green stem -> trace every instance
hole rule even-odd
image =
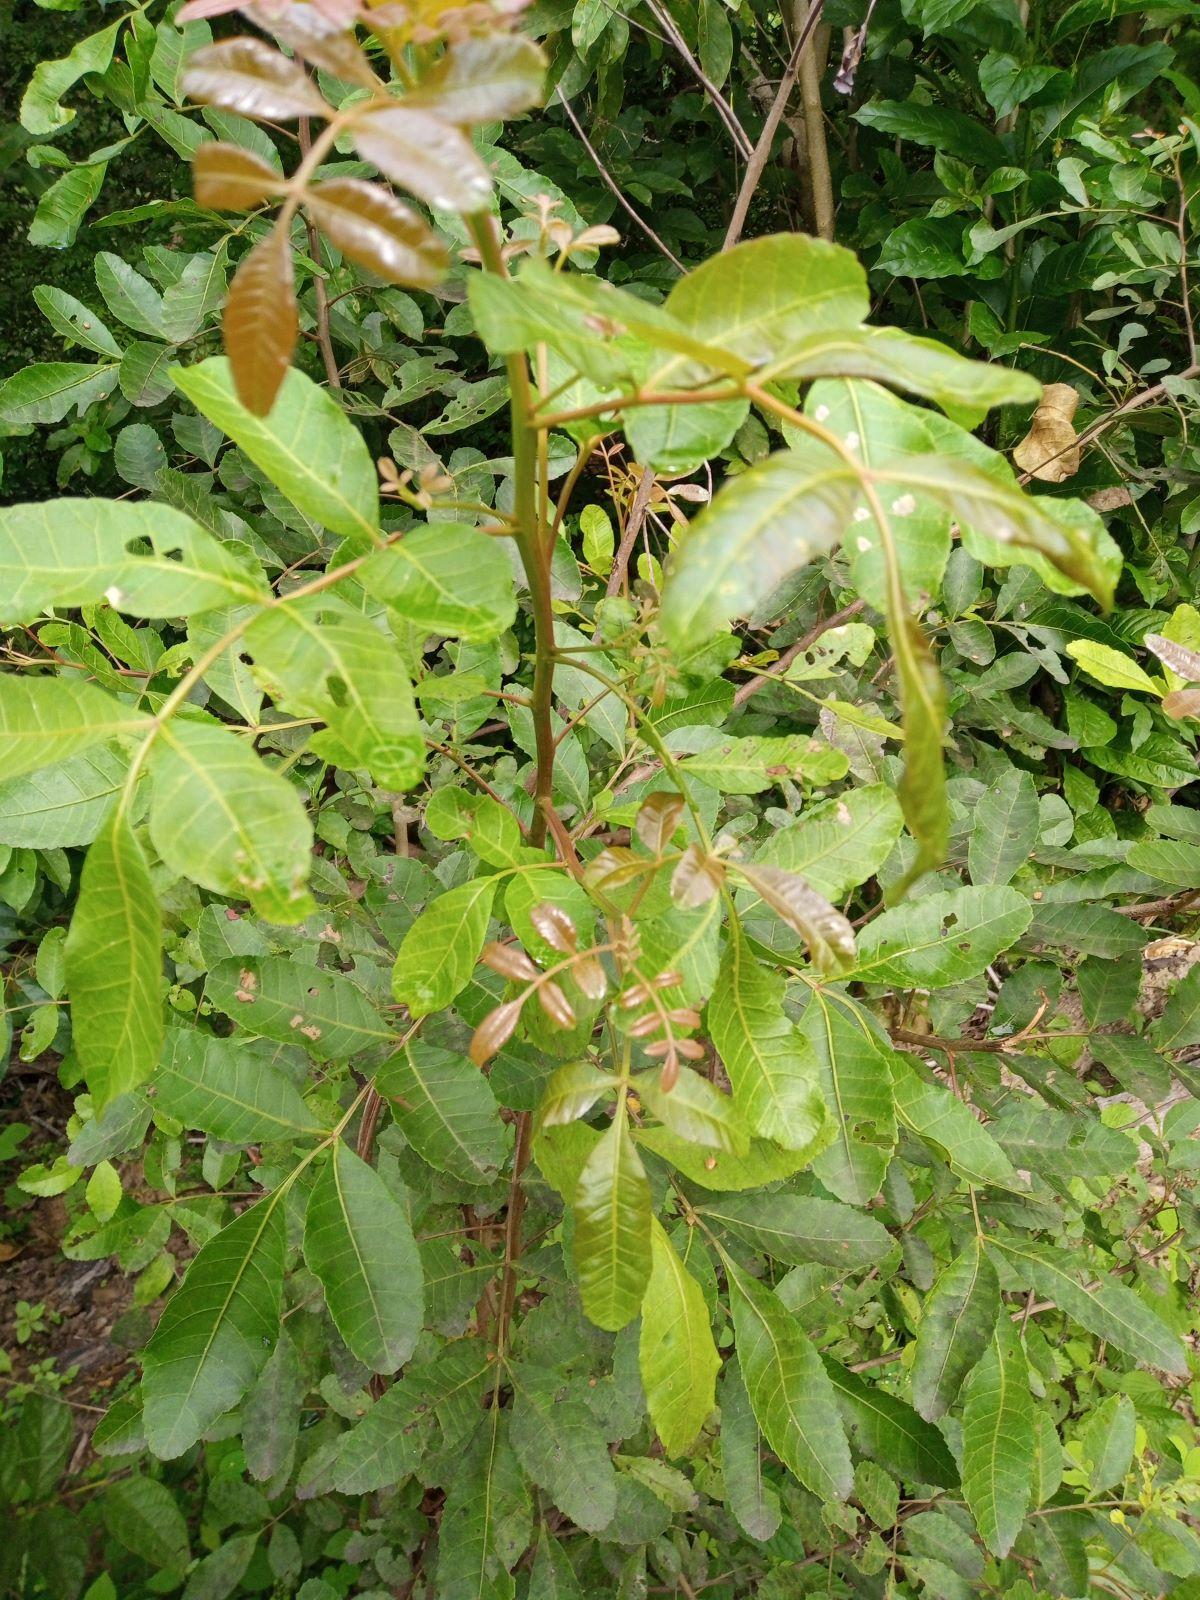
[[[545,843],[548,809],[552,806],[553,776],[556,747],[552,718],[552,703],[555,641],[550,584],[551,545],[544,538],[538,501],[537,440],[539,429],[528,421],[533,413],[533,395],[525,356],[520,351],[505,358],[509,389],[514,485],[514,532],[532,599],[535,639],[534,678],[530,706],[533,720],[536,752],[535,805],[529,843],[538,848]],[[491,214],[482,213],[467,219],[485,271],[501,276],[507,274]]]

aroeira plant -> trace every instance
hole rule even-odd
[[[997,407],[1036,408],[1037,379],[872,320],[866,273],[848,249],[787,232],[737,242],[654,293],[605,281],[596,262],[617,237],[527,186],[494,143],[497,125],[539,103],[545,63],[504,5],[257,2],[236,36],[221,5],[192,0],[169,29],[181,93],[219,133],[194,147],[195,211],[214,241],[158,287],[115,254],[99,270],[106,300],[162,352],[134,363],[85,306],[50,303],[98,361],[26,369],[4,387],[8,415],[39,422],[56,383],[104,400],[142,374],[196,471],[166,467],[154,428],[131,423],[121,454],[131,493],[20,504],[0,511],[0,622],[21,644],[0,680],[0,848],[44,897],[40,935],[13,964],[26,1060],[52,1049],[76,1098],[69,1151],[23,1170],[23,1190],[69,1203],[68,1256],[120,1259],[143,1306],[166,1299],[131,1381],[94,1430],[105,1474],[89,1488],[110,1553],[90,1595],[388,1594],[470,1600],[610,1595],[1200,1596],[1191,1292],[1200,966],[1144,1024],[1136,1009],[1149,923],[1200,884],[1197,814],[1167,797],[1191,781],[1200,620],[1193,608],[1113,615],[1122,555],[1095,508],[1058,492],[1031,493],[975,430]],[[372,388],[390,356],[377,327],[355,380],[336,356],[338,319],[378,292],[399,318],[438,288],[453,336],[480,340],[494,369],[462,393],[463,414],[508,414],[495,454],[403,461],[405,388]],[[91,1526],[53,1502],[71,1431],[59,1400],[32,1393],[0,1454],[0,1491],[14,1511],[0,1567],[15,1594],[74,1597],[95,1568]],[[1011,698],[1040,669],[1067,686],[1065,665],[1124,693],[1127,739],[1078,679],[1040,712]],[[1107,748],[1139,800],[1118,828],[1068,753]],[[178,1497],[203,1481],[206,1507],[193,1528]],[[395,425],[391,457],[368,448],[382,415]]]

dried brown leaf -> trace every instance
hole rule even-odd
[[[1013,452],[1014,460],[1019,467],[1038,480],[1055,483],[1064,481],[1079,471],[1080,457],[1073,420],[1079,401],[1078,392],[1069,384],[1057,383],[1046,386],[1031,423],[1030,430]]]

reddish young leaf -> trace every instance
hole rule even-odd
[[[434,233],[417,213],[381,187],[357,179],[339,179],[316,185],[305,193],[305,205],[314,221],[342,253],[384,280],[427,288],[437,284],[449,268],[449,255]]]
[[[524,1002],[524,997],[503,1003],[492,1010],[475,1029],[469,1048],[470,1059],[481,1068],[499,1051],[512,1035],[520,1018]]]
[[[356,4],[330,9],[315,6],[308,0],[272,10],[268,24],[278,39],[314,66],[346,82],[369,88],[376,86],[379,81],[354,36],[353,25],[357,8]]]
[[[224,316],[223,333],[239,399],[255,415],[266,416],[287,373],[298,333],[298,317],[294,291],[291,251],[286,236],[277,228],[243,260],[231,284]]]
[[[251,117],[269,120],[328,115],[328,105],[299,62],[290,60],[261,39],[246,37],[224,40],[191,52],[182,78],[184,91],[192,99]]]
[[[194,196],[200,205],[217,209],[246,210],[273,196],[284,193],[284,180],[265,160],[249,151],[228,143],[213,141],[199,146],[193,160]]]
[[[491,178],[464,132],[428,112],[398,105],[365,112],[352,129],[359,153],[388,177],[437,210],[475,212],[487,204],[491,193]]]
[[[649,795],[638,812],[635,824],[636,836],[654,855],[661,855],[673,836],[684,807],[683,796],[675,792],[661,791]]]
[[[518,34],[469,38],[451,43],[429,72],[424,75],[418,88],[406,95],[404,104],[428,110],[448,122],[474,125],[497,119],[506,120],[540,102],[546,73],[546,58],[532,40]]]

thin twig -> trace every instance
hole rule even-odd
[[[683,264],[658,235],[633,207],[607,169],[601,157],[591,143],[568,101],[559,88],[556,92],[560,103],[577,136],[594,164],[600,177],[635,224],[676,268],[681,274],[686,270]]]
[[[803,654],[827,632],[841,625],[865,609],[866,600],[858,599],[817,624],[785,651],[773,665],[771,672],[760,674],[738,687],[734,696],[734,707],[738,707],[773,680],[784,675],[787,669],[799,656]]]
[[[723,246],[727,250],[737,242],[743,230],[750,205],[770,156],[775,135],[781,122],[805,52],[819,24],[824,0],[815,0],[794,46],[772,105],[766,116],[759,139],[747,164]]]
[[[316,333],[330,387],[336,389],[342,388],[340,373],[331,338],[328,295],[324,278],[320,275],[321,263],[321,249],[319,232],[306,214],[305,223],[309,254],[318,269],[313,281],[316,309]],[[303,155],[309,154],[312,145],[310,120],[303,116],[299,122],[299,147]]]
[[[669,40],[703,88],[731,136],[743,159],[749,159],[753,151],[752,144],[729,101],[725,99],[717,85],[708,77],[699,61],[694,55],[666,10],[654,0],[648,0],[648,8],[659,23]]]
[[[655,481],[655,475],[652,468],[645,467],[638,485],[618,550],[606,585],[606,596],[611,597],[617,594],[625,587],[629,563],[634,546],[643,526]]]

